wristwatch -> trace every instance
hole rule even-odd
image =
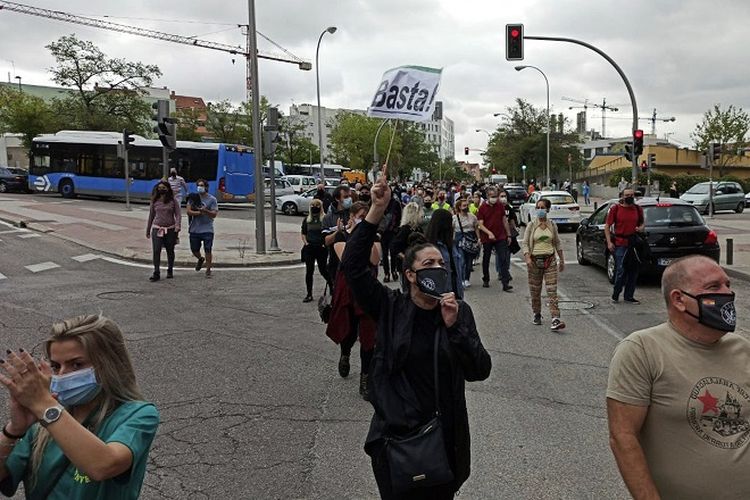
[[[46,409],[43,414],[39,422],[42,427],[47,427],[51,424],[57,421],[61,416],[65,408],[61,405],[57,405]]]

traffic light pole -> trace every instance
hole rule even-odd
[[[623,71],[612,58],[600,49],[588,43],[571,38],[555,37],[527,36],[525,34],[522,38],[531,40],[554,41],[573,43],[587,48],[599,54],[611,64],[622,78],[628,91],[633,112],[633,131],[638,130],[638,110],[635,95],[628,79]],[[632,163],[632,185],[636,186],[638,175],[638,164],[637,155],[633,154]]]
[[[129,168],[128,151],[127,147],[123,147],[123,159],[124,163],[125,183],[125,188],[126,210],[131,212],[130,201],[130,183]]]
[[[168,179],[169,170],[168,165],[169,161],[169,157],[170,151],[165,147],[163,147],[163,166],[162,170],[163,176],[164,179]]]

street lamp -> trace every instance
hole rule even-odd
[[[16,78],[18,80],[18,84],[19,92],[22,92],[22,82],[21,84],[22,77],[20,76],[15,76],[15,80]]]
[[[337,28],[333,26],[327,28],[320,34],[316,49],[316,72],[317,94],[318,121],[320,162],[321,182],[325,182],[324,158],[323,143],[323,136],[321,111],[320,92],[319,63],[319,52],[320,46],[323,36],[327,33],[333,34],[336,32]]]
[[[546,151],[546,168],[547,186],[550,186],[551,182],[550,171],[550,116],[549,93],[549,82],[547,76],[542,70],[535,66],[527,65],[514,66],[517,72],[527,68],[532,68],[539,72],[544,78],[546,85],[547,111]]]
[[[480,129],[476,129],[475,132],[479,133],[480,132],[485,132],[491,140],[492,136],[489,131],[488,131],[485,129],[478,128]]]
[[[523,184],[526,185],[526,171],[527,167],[525,164],[521,166],[523,178]]]

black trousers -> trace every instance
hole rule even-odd
[[[308,245],[305,249],[306,276],[305,277],[307,294],[312,296],[313,284],[313,278],[316,261],[319,272],[331,288],[332,287],[330,277],[328,273],[327,259],[328,251],[326,247],[322,246],[318,246]]]
[[[398,269],[396,269],[396,263],[392,262],[393,258],[390,251],[391,243],[394,237],[394,233],[390,231],[387,231],[382,234],[381,238],[382,254],[382,262],[384,270],[386,276],[390,275],[391,271],[391,262],[393,265],[393,271],[398,273]]]
[[[172,274],[175,260],[175,249],[177,238],[177,234],[173,229],[169,229],[163,237],[158,237],[158,229],[152,229],[151,237],[152,243],[153,257],[154,275],[159,276],[160,272],[161,252],[162,248],[166,249],[168,260],[168,272]]]
[[[349,356],[354,345],[358,339],[359,321],[356,317],[353,310],[350,313],[351,322],[350,329],[350,334],[341,342],[340,346],[342,354]],[[374,353],[374,349],[367,351],[360,345],[361,374],[369,374],[369,366]]]

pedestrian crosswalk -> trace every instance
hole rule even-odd
[[[51,261],[46,261],[48,262],[43,262],[38,264],[23,266],[27,269],[33,273],[36,273],[57,268],[61,266]]]

